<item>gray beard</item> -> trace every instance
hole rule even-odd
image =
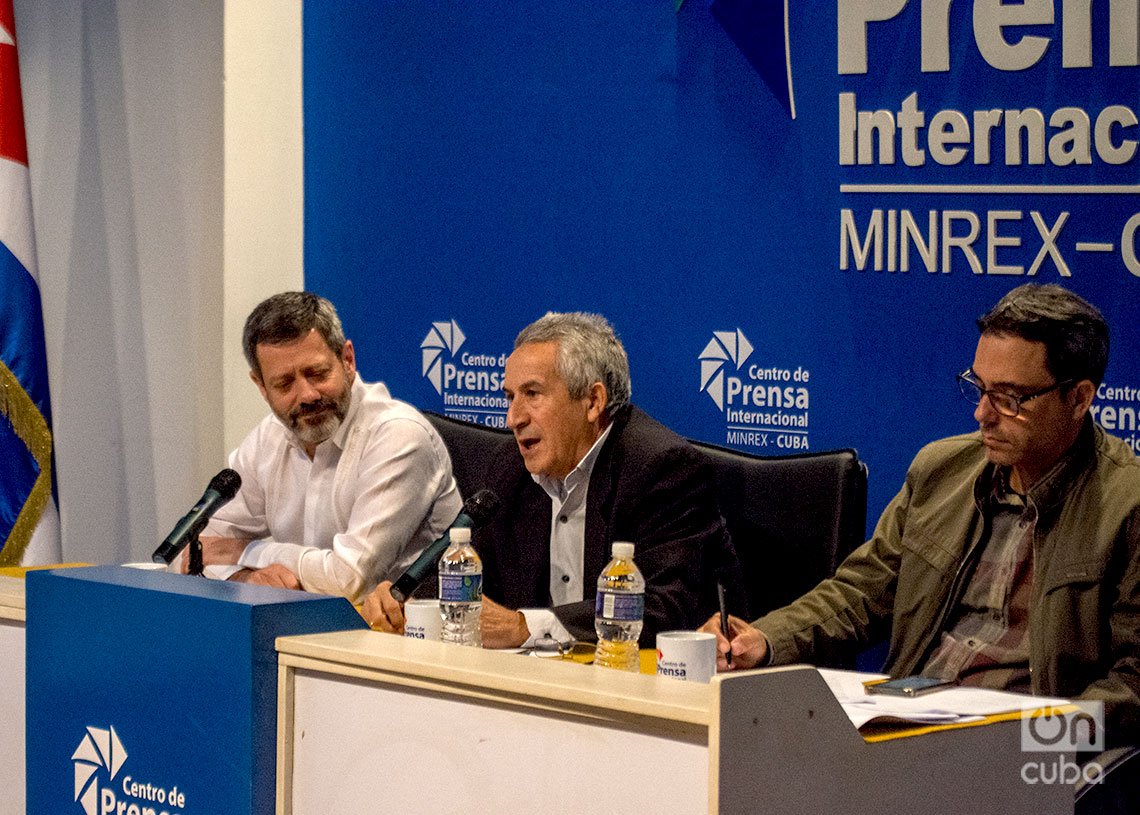
[[[339,428],[342,422],[342,416],[338,414],[340,410],[330,414],[317,425],[306,424],[298,422],[292,428],[295,436],[303,445],[315,447],[332,437]]]
[[[351,404],[351,382],[337,401],[325,400],[331,410],[319,424],[314,425],[303,421],[302,414],[298,411],[290,416],[289,426],[297,439],[305,446],[317,446],[330,438],[336,433],[346,416]]]

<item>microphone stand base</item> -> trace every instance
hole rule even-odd
[[[195,535],[189,543],[188,564],[188,574],[201,577],[204,573],[203,554],[203,547],[197,535]]]

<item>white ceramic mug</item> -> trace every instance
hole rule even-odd
[[[427,599],[411,599],[406,602],[404,607],[405,627],[404,636],[413,638],[439,641],[442,623],[438,599]]]
[[[656,641],[657,657],[657,675],[690,681],[708,682],[716,671],[716,637],[712,633],[692,631],[670,631],[658,633]]]

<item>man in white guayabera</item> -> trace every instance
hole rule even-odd
[[[343,596],[357,603],[382,580],[398,576],[453,521],[462,506],[447,450],[431,424],[414,408],[392,398],[383,383],[365,384],[357,375],[353,344],[346,339],[338,316],[330,301],[308,292],[285,292],[269,298],[256,307],[246,321],[242,344],[252,379],[272,410],[230,456],[229,464],[243,479],[237,496],[216,513],[202,537],[204,563],[210,576]]]

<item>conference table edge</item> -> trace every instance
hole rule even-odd
[[[20,578],[0,576],[0,619],[4,619],[22,622],[26,622],[26,610],[25,581]]]
[[[477,649],[359,630],[286,637],[276,640],[280,666],[311,670],[526,707],[575,713],[593,718],[656,720],[659,727],[671,722],[690,730],[708,730],[712,708],[711,686],[646,675],[604,670],[568,661]]]

